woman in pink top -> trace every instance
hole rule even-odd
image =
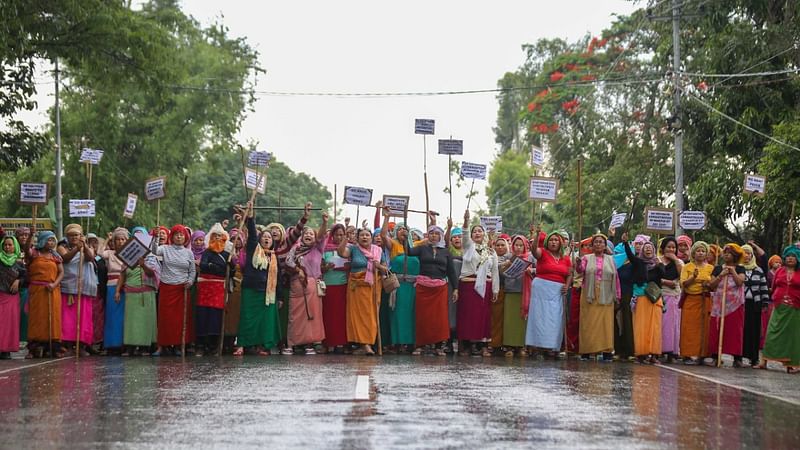
[[[605,235],[598,233],[591,238],[592,253],[584,256],[576,263],[576,269],[578,273],[584,274],[584,278],[581,293],[579,349],[583,359],[588,360],[590,354],[603,353],[603,361],[611,361],[614,344],[614,308],[621,296],[620,286],[615,264],[611,255],[606,254],[607,239]]]
[[[293,353],[295,346],[298,350],[305,346],[305,355],[316,354],[313,344],[320,343],[325,339],[325,332],[322,311],[322,302],[317,290],[318,280],[322,279],[322,259],[327,229],[328,215],[326,211],[322,215],[322,224],[318,232],[309,227],[305,227],[299,241],[289,252],[286,259],[287,270],[291,275],[288,328],[287,326],[287,340],[288,346],[285,353],[291,348]]]

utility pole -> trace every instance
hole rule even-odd
[[[63,236],[63,221],[62,198],[62,186],[61,182],[62,172],[61,147],[61,132],[59,96],[60,82],[60,77],[57,57],[55,60],[55,103],[56,125],[56,190],[55,199],[56,229],[56,234],[60,240]]]
[[[674,95],[673,118],[674,118],[673,125],[675,156],[674,162],[675,166],[675,205],[679,215],[684,209],[684,188],[683,165],[683,135],[681,115],[680,66],[681,57],[680,52],[680,0],[672,0],[673,53],[673,85]],[[676,228],[676,234],[680,235],[683,232],[678,221]]]

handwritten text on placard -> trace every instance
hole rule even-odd
[[[373,190],[366,188],[349,186],[345,186],[344,191],[344,203],[361,206],[371,206]]]
[[[486,176],[487,166],[484,164],[479,164],[467,162],[461,162],[461,171],[460,173],[463,178],[472,179],[478,179],[485,180]]]
[[[530,199],[546,202],[555,202],[558,189],[558,179],[554,178],[540,177],[531,177],[530,181],[529,196]]]

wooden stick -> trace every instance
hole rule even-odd
[[[334,223],[336,223],[337,217],[337,198],[338,194],[337,190],[337,186],[338,185],[334,184],[334,199],[333,197],[334,203],[334,209],[333,213]]]
[[[582,178],[581,174],[582,170],[582,158],[578,158],[577,165],[577,202],[578,224],[577,236],[579,245],[581,241],[582,235],[582,225],[583,227],[582,218]]]
[[[470,190],[468,197],[468,201],[466,209],[469,210],[471,199],[473,196],[473,190],[475,182],[475,179],[473,178],[471,183]],[[452,216],[452,205],[451,207],[451,218]]]
[[[88,186],[87,195],[87,199],[91,199],[92,176],[92,169],[93,165],[91,163],[87,162]],[[90,228],[90,224],[91,218],[87,217],[86,235],[87,233],[88,235]]]
[[[160,199],[158,199],[156,200],[157,204],[157,221],[156,226],[160,226]]]
[[[54,357],[53,352],[52,329],[52,317],[53,313],[52,309],[53,297],[53,292],[48,289],[48,332],[49,354],[52,359]]]
[[[225,276],[223,285],[224,287],[224,295],[222,313],[221,328],[219,337],[218,352],[218,356],[222,356],[223,351],[223,347],[225,327],[225,309],[229,300],[229,283],[231,283],[230,265],[235,249],[235,243],[231,242],[233,248],[227,260]]]
[[[81,343],[80,339],[81,337],[81,305],[83,268],[84,258],[84,249],[82,248],[79,252],[79,267],[77,283],[77,323],[76,348],[76,359],[80,357]]]
[[[429,195],[428,181],[427,172],[427,154],[426,139],[426,135],[423,135],[424,157],[424,176],[425,198],[426,212],[430,210]],[[430,218],[426,218],[426,227],[430,227],[429,219]]]
[[[717,358],[716,366],[721,368],[722,361],[723,339],[724,335],[724,331],[726,308],[726,302],[727,288],[728,276],[726,273],[723,280],[723,289],[721,302],[721,306],[720,325]]]
[[[379,356],[382,356],[382,341],[380,319],[380,297],[381,289],[379,283],[380,278],[377,269],[375,269],[374,274],[374,284],[373,290],[375,291],[374,295],[373,293],[376,310],[377,336],[377,345],[378,347],[377,352]]]
[[[256,210],[271,210],[292,211],[304,211],[306,207],[294,207],[272,206],[255,206],[251,209]],[[309,208],[310,211],[322,211],[322,208]]]
[[[452,159],[451,155],[448,155],[448,170],[449,188],[448,193],[449,191],[449,217],[453,217],[453,203],[452,180],[452,171],[451,169]]]

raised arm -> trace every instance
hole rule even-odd
[[[377,211],[383,211],[383,225],[380,234],[382,246],[387,249],[391,249],[391,241],[388,232],[388,226],[390,214],[390,211],[388,207],[382,207],[382,203],[380,200],[376,205]]]
[[[294,227],[287,231],[286,242],[286,248],[291,248],[294,243],[300,238],[310,215],[310,210],[312,206],[312,202],[307,202],[304,207],[304,212],[302,216]]]
[[[529,241],[531,254],[538,260],[542,258],[542,251],[539,247],[539,237],[541,233],[541,223],[535,227],[532,224],[529,231],[530,231],[532,237]],[[545,242],[545,246],[547,246],[548,242]]]
[[[326,238],[327,229],[328,229],[327,225],[328,225],[329,216],[327,211],[322,213],[322,222],[319,229],[317,233],[317,244],[324,242]]]
[[[351,251],[349,247],[346,239],[342,239],[337,250],[338,255],[343,258],[350,258],[351,256]]]

